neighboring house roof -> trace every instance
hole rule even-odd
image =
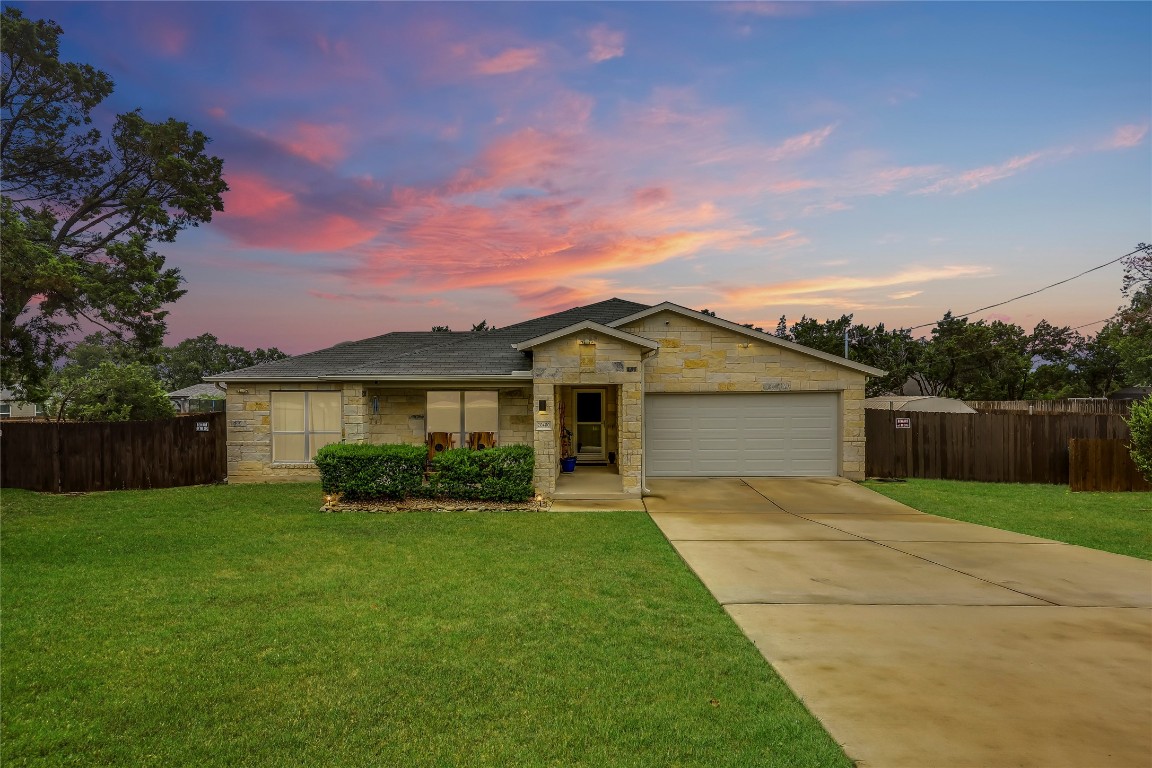
[[[1132,386],[1120,389],[1110,395],[1108,399],[1115,400],[1140,400],[1148,397],[1152,397],[1152,387],[1144,387]]]
[[[32,404],[30,401],[17,397],[15,392],[7,388],[0,388],[0,402],[7,402]]]
[[[975,414],[977,411],[958,399],[929,396],[880,396],[864,399],[864,405],[865,409],[928,412],[938,412]]]
[[[206,395],[214,396],[222,399],[225,395],[224,391],[214,383],[198,383],[172,392],[166,393],[168,397],[174,399],[199,397]]]
[[[493,330],[480,332],[396,332],[359,341],[342,343],[319,351],[206,377],[205,381],[332,380],[382,379],[386,380],[486,378],[531,378],[531,346],[584,330],[593,330],[653,349],[659,347],[654,341],[620,330],[619,326],[659,311],[671,311],[865,373],[879,376],[883,371],[776,338],[770,335],[669,303],[652,306],[615,298]]]

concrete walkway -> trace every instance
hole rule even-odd
[[[750,639],[861,768],[948,768],[1152,766],[1152,562],[926,515],[843,479],[651,479],[645,503],[652,518]]]

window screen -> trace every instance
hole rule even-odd
[[[467,445],[468,433],[481,432],[499,433],[498,406],[498,391],[429,391],[427,395],[427,408],[426,421],[428,433],[448,433],[452,438],[453,447],[462,447]]]
[[[311,461],[322,446],[341,441],[341,392],[306,391],[302,392],[271,392],[273,462],[302,463]]]
[[[464,432],[490,432],[495,433],[499,432],[498,419],[498,393],[486,391],[470,391],[464,393]]]

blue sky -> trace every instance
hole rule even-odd
[[[909,327],[1005,299],[1109,261],[1152,237],[1152,56],[1150,3],[154,3],[14,3],[30,16],[53,18],[64,27],[63,56],[105,69],[118,85],[103,115],[138,107],[150,118],[178,117],[212,136],[230,185],[225,213],[162,250],[187,278],[188,295],[171,307],[171,340],[210,331],[229,343],[302,351],[390,331],[507,323],[613,296],[711,309],[730,319],[773,327],[778,316],[829,318],[852,312],[862,322]],[[980,316],[1032,326],[1041,318],[1072,327],[1109,317],[1119,303],[1120,266],[1115,266]]]

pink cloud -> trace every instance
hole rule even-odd
[[[333,40],[325,35],[321,34],[316,36],[316,45],[323,55],[337,58],[342,60],[346,60],[350,53],[350,48],[349,43],[345,40]]]
[[[528,128],[496,139],[482,151],[474,163],[459,170],[447,189],[457,194],[513,185],[523,185],[549,187],[556,171],[571,164],[575,155],[575,147],[571,138],[533,128]]]
[[[1149,129],[1148,124],[1128,124],[1118,127],[1110,138],[1103,144],[1102,149],[1125,149],[1138,146],[1143,143]]]
[[[806,153],[820,147],[836,128],[833,124],[786,139],[786,140],[778,146],[770,149],[765,158],[770,161],[777,161],[800,154]]]
[[[297,122],[286,137],[279,139],[279,143],[292,154],[323,166],[332,166],[343,160],[348,155],[348,147],[352,139],[352,133],[348,126],[337,124],[320,124],[304,122]]]
[[[808,15],[812,12],[809,3],[799,2],[792,0],[785,2],[771,2],[767,0],[763,2],[756,1],[750,2],[728,2],[716,4],[723,10],[734,15],[747,15],[774,18],[791,18]]]
[[[214,106],[207,109],[207,114],[213,118],[220,119],[227,117],[227,111],[222,107],[218,106]]]
[[[634,203],[640,208],[647,208],[661,205],[668,202],[671,198],[669,190],[664,187],[648,187],[642,189],[636,190],[633,196]]]
[[[623,56],[625,48],[624,49],[625,36],[623,32],[610,29],[605,25],[601,24],[590,29],[588,33],[590,48],[587,56],[590,61],[597,63]]]
[[[539,65],[542,59],[542,52],[536,48],[510,48],[492,57],[480,59],[474,64],[473,71],[478,74],[485,75],[496,75],[509,74],[533,68]]]
[[[867,276],[840,276],[834,275],[790,281],[763,286],[743,286],[727,289],[724,293],[728,301],[739,306],[762,306],[768,304],[825,304],[838,302],[844,293],[901,285],[986,275],[991,271],[988,267],[969,265],[951,265],[939,267],[911,267],[891,274]]]
[[[984,166],[943,178],[923,188],[916,190],[916,194],[930,194],[945,193],[956,194],[971,191],[1003,179],[1010,177],[1027,168],[1044,156],[1044,152],[1035,152],[1027,155],[1014,157],[1000,164]]]
[[[184,54],[187,49],[189,37],[189,31],[185,28],[162,21],[157,20],[148,31],[148,35],[151,47],[168,57],[176,57]]]
[[[297,207],[293,196],[290,192],[278,188],[261,176],[230,171],[225,177],[231,190],[223,194],[226,214],[244,217],[257,217]]]
[[[214,220],[223,231],[241,244],[255,248],[274,248],[294,252],[337,251],[365,242],[377,234],[375,229],[346,215],[326,212],[304,204],[291,191],[277,187],[274,182],[257,174],[233,172],[226,176],[231,190],[225,194],[225,213]]]

